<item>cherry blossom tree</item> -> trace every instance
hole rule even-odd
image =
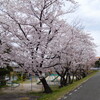
[[[63,6],[65,2],[68,3],[75,5],[75,2],[72,0],[3,0],[1,1],[0,2],[0,20],[1,30],[4,30],[2,34],[4,33],[7,38],[6,43],[8,42],[13,45],[12,47],[12,51],[8,57],[10,57],[11,61],[16,61],[23,69],[24,70],[30,73],[35,73],[40,79],[44,87],[45,92],[48,93],[52,92],[45,79],[46,78],[42,76],[42,73],[46,71],[45,68],[49,68],[53,66],[57,65],[60,63],[55,60],[55,63],[53,60],[54,58],[58,58],[58,51],[61,49],[55,47],[57,41],[56,38],[60,31],[63,26],[63,22],[61,17],[63,14],[67,14],[73,12],[74,10],[74,8],[70,9],[67,9],[67,10],[63,12]],[[5,58],[7,58],[7,55],[1,55]],[[2,48],[6,47],[2,45]]]
[[[95,45],[92,40],[93,39],[89,36],[90,35],[86,33],[82,30],[80,30],[74,27],[75,28],[71,28],[70,26],[69,31],[65,31],[65,32],[69,32],[67,34],[67,39],[66,37],[66,33],[65,36],[63,32],[63,39],[65,38],[66,41],[64,41],[65,43],[63,44],[63,48],[60,52],[59,61],[60,62],[63,64],[59,65],[59,70],[57,65],[57,69],[55,66],[55,69],[57,73],[61,78],[60,85],[62,87],[67,85],[68,84],[73,82],[74,77],[76,77],[77,80],[83,78],[81,77],[85,77],[87,72],[87,69],[91,67],[91,63],[92,65],[95,61]],[[66,28],[62,30],[64,30],[69,29],[65,27],[63,28]],[[73,78],[70,77],[73,75]],[[69,36],[68,34],[69,33],[70,33]],[[64,42],[60,42],[62,43]],[[64,45],[65,44],[65,47]]]
[[[9,42],[7,43],[8,40],[7,37],[4,36],[7,35],[5,31],[4,33],[3,31],[0,27],[1,32],[0,33],[0,67],[3,67],[1,66],[5,67],[9,65],[9,62],[11,57],[10,52],[11,54],[11,46]],[[9,36],[8,35],[8,37],[9,37]]]
[[[23,70],[24,71],[33,74],[33,73],[38,76],[44,87],[44,92],[49,93],[53,92],[52,91],[46,81],[45,76],[42,74],[51,70],[55,71],[61,78],[60,83],[61,87],[66,85],[72,82],[73,80],[71,77],[72,75],[78,79],[80,79],[86,75],[86,70],[91,67],[95,60],[95,46],[93,42],[91,37],[81,29],[75,26],[75,27],[70,26],[63,17],[64,14],[67,14],[72,12],[75,11],[75,7],[76,5],[75,1],[71,0],[4,0],[0,1],[0,54],[0,65],[2,65],[8,62],[16,62]],[[64,10],[64,2],[73,6],[71,9],[68,9]]]

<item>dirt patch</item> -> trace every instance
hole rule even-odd
[[[22,94],[16,93],[17,94],[13,93],[6,93],[8,94],[4,94],[0,95],[0,100],[38,100],[36,99],[40,97],[39,96],[35,96],[26,94]]]

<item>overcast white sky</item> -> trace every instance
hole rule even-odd
[[[79,4],[79,6],[77,10],[73,15],[73,18],[80,19],[83,25],[84,27],[85,25],[85,30],[90,33],[91,33],[91,35],[94,39],[94,41],[98,47],[96,48],[97,52],[96,50],[97,57],[98,55],[100,58],[100,0],[74,0],[77,1]]]

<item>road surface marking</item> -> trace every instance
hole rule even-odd
[[[76,93],[77,90],[78,89],[74,90]]]
[[[72,95],[72,93],[68,94],[71,95]]]
[[[80,87],[76,88],[79,89],[80,89]]]
[[[81,85],[80,87],[82,87]]]

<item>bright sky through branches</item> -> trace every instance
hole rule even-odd
[[[100,32],[99,34],[100,30],[100,0],[91,0],[93,1],[89,0],[77,0],[75,1],[79,3],[79,7],[78,8],[74,14],[75,15],[71,14],[72,17],[71,18],[75,20],[78,20],[78,17],[81,23],[82,23],[85,28],[86,31],[91,34],[91,35],[94,39],[94,43],[95,42],[97,46],[96,51],[97,49],[96,53],[98,57],[99,56],[100,58]]]

